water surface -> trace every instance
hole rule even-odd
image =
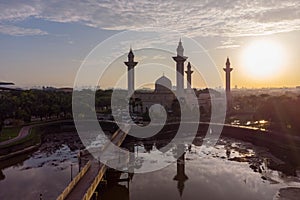
[[[38,150],[32,153],[23,155],[7,160],[1,162],[1,169],[2,177],[0,181],[0,199],[7,200],[23,200],[39,199],[40,195],[42,195],[43,199],[56,199],[57,197],[69,183],[72,177],[74,177],[78,172],[78,164],[77,153],[75,141],[72,139],[73,133],[61,134],[57,134],[54,138],[52,134],[44,138],[48,142],[42,144]],[[72,175],[71,172],[71,167],[72,169]]]
[[[145,200],[176,199],[196,200],[201,199],[209,200],[224,199],[241,199],[246,200],[279,199],[278,191],[281,189],[290,197],[286,199],[299,199],[299,191],[300,185],[299,170],[290,166],[269,153],[267,149],[254,146],[248,143],[226,138],[221,139],[216,147],[200,147],[201,142],[201,138],[197,138],[192,146],[185,145],[186,153],[175,162],[163,169],[153,172],[142,174],[134,174],[129,184],[129,188],[124,182],[117,185],[109,186],[105,189],[104,199],[117,199],[113,194],[118,192],[123,194],[118,199]],[[136,160],[142,160],[150,154],[156,154],[158,150],[157,146],[162,146],[161,142],[149,141],[136,145]],[[296,173],[296,175],[290,175],[291,167]],[[281,171],[275,168],[280,165]],[[166,154],[166,156],[174,156],[171,154]],[[122,177],[128,177],[124,173]],[[289,170],[284,169],[286,166]]]

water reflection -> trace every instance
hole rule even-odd
[[[177,186],[180,196],[182,196],[184,188],[184,184],[188,179],[187,175],[185,173],[185,153],[183,153],[177,160],[177,173],[173,179],[173,180],[177,181]],[[183,144],[179,145],[176,147],[180,149],[179,153],[180,152],[184,151],[185,145]]]
[[[35,151],[15,157],[0,162],[0,199],[18,200],[21,199],[39,199],[41,193],[43,198],[44,199],[55,199],[59,194],[68,184],[73,176],[74,177],[77,173],[79,169],[77,155],[78,150],[76,150],[78,145],[76,136],[73,135],[76,133],[62,133],[60,134],[52,134],[46,135],[43,139],[45,142]]]
[[[0,162],[0,181],[5,179],[6,176],[5,175],[3,172],[3,170],[12,166],[22,166],[24,161],[30,158],[30,155],[33,153],[28,153],[21,155],[10,158]]]
[[[141,174],[131,174],[128,186],[121,182],[116,181],[108,187],[102,187],[102,194],[105,194],[106,199],[129,199],[134,200],[143,199],[147,200],[172,199],[249,199],[272,199],[280,189],[290,187],[300,188],[300,177],[295,174],[287,173],[286,168],[290,168],[297,172],[298,168],[280,160],[273,155],[266,149],[254,146],[248,143],[222,137],[215,147],[202,147],[203,138],[199,137],[194,140],[192,145],[183,144],[175,146],[171,153],[166,153],[167,159],[177,157],[176,163],[172,163],[167,167],[158,171]],[[134,157],[130,158],[136,162],[142,160],[147,156],[155,155],[160,152],[159,148],[165,146],[167,140],[147,140],[143,141],[126,142],[125,147],[135,152]],[[121,198],[116,198],[110,195],[119,188],[120,192],[126,187],[129,192]],[[123,173],[117,178],[128,177],[128,174]],[[179,152],[185,152],[179,156],[176,154]],[[299,193],[293,195],[298,198]],[[136,168],[140,166],[136,165],[131,167]],[[153,159],[153,163],[158,162]]]
[[[208,147],[202,146],[204,138],[196,137],[192,145],[184,144],[179,144],[166,153],[161,150],[169,141],[168,139],[156,139],[137,141],[126,141],[123,147],[134,153],[129,159],[132,165],[127,166],[134,170],[140,168],[144,164],[149,165],[157,163],[155,155],[165,153],[166,161],[171,164],[167,167],[158,171],[143,174],[123,173],[113,170],[106,174],[107,184],[100,187],[101,199],[147,200],[172,199],[246,199],[271,199],[281,191],[282,195],[298,197],[300,184],[299,173],[299,168],[287,162],[281,160],[264,148],[254,146],[249,143],[222,137],[214,147]],[[26,154],[0,163],[0,199],[38,199],[41,192],[44,199],[55,199],[70,181],[72,163],[74,176],[78,170],[77,149],[81,147],[77,139],[73,140],[74,136],[70,133],[60,137],[51,135],[38,151]],[[145,156],[154,156],[150,163],[144,163]],[[173,163],[174,158],[179,158]]]

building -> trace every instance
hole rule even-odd
[[[144,109],[148,109],[149,108],[154,104],[159,104],[165,107],[167,111],[168,110],[171,110],[172,105],[173,101],[175,98],[175,94],[171,91],[172,87],[172,83],[170,79],[163,75],[158,79],[157,79],[155,83],[155,87],[154,91],[136,91],[134,94],[134,98],[141,100]]]
[[[155,83],[155,87],[154,91],[135,91],[134,86],[134,68],[139,63],[134,61],[134,55],[131,47],[128,56],[128,61],[124,62],[127,67],[128,71],[127,75],[128,87],[128,97],[130,97],[141,104],[140,109],[136,110],[143,112],[150,108],[152,105],[157,104],[164,106],[167,111],[171,111],[173,105],[176,100],[176,96],[178,97],[177,99],[181,101],[184,100],[188,106],[193,110],[196,106],[199,110],[199,108],[209,111],[211,106],[211,102],[215,97],[209,94],[205,96],[205,98],[201,95],[197,96],[196,102],[194,98],[196,94],[192,88],[192,66],[189,61],[186,67],[188,70],[184,71],[185,65],[185,61],[189,58],[184,55],[184,50],[181,39],[180,40],[177,49],[177,56],[172,57],[176,64],[176,91],[172,91],[172,83],[170,79],[164,75],[157,79]],[[228,83],[230,85],[230,74],[228,75],[233,68],[230,68],[229,59],[228,60],[227,67],[225,71],[226,73],[226,87],[228,90]],[[184,88],[184,72],[186,73],[186,78],[187,86],[188,87]],[[220,99],[220,104],[222,101]]]
[[[232,67],[231,69],[231,64],[228,57],[227,58],[226,63],[226,67],[222,69],[225,71],[225,79],[226,83],[225,86],[226,84],[225,92],[226,90],[227,105],[228,109],[230,109],[232,101],[230,100],[232,99],[231,94],[231,73],[233,69]]]

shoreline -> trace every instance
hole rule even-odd
[[[300,153],[300,138],[296,136],[286,135],[275,132],[269,131],[261,130],[257,128],[249,127],[244,127],[236,126],[225,124],[213,124],[202,122],[200,122],[198,128],[196,136],[204,136],[208,133],[210,129],[214,132],[213,129],[221,130],[220,137],[224,136],[226,137],[238,139],[252,144],[258,146],[268,148],[272,154],[278,155],[280,159],[291,161],[292,164],[296,165],[300,165],[300,159],[297,157]],[[37,133],[30,133],[35,128],[40,127],[44,127],[48,125],[53,125],[58,124],[58,127],[62,127],[66,123],[74,122],[71,120],[62,120],[60,121],[48,122],[40,124],[26,126],[21,129],[22,133],[20,137],[13,138],[12,142],[4,144],[4,146],[0,146],[0,160],[2,160],[13,157],[20,154],[25,153],[36,148],[40,145],[40,138],[43,131],[39,130],[36,130]],[[173,133],[165,134],[168,132],[175,132],[180,124],[176,122],[165,124],[165,125],[161,131],[154,136],[158,138],[172,138]],[[101,121],[106,128],[115,126],[115,123],[111,121]],[[32,134],[33,134],[32,138],[29,138],[23,142],[17,143],[21,140],[30,136]],[[188,126],[191,122],[185,124]],[[12,146],[8,145],[13,142]],[[5,154],[5,149],[8,154]],[[37,136],[39,140],[37,143]],[[152,137],[146,139],[151,139]]]

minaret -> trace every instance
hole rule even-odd
[[[228,57],[227,56],[226,66],[227,67],[222,69],[225,71],[226,79],[226,92],[227,102],[229,106],[231,102],[231,79],[230,74],[233,69],[233,68],[230,67],[230,65],[231,65]]]
[[[191,65],[189,61],[187,67],[187,71],[184,72],[187,74],[187,89],[191,89],[191,76],[193,72],[191,69]]]
[[[188,180],[188,176],[185,173],[185,151],[177,160],[177,173],[173,179],[173,180],[177,181],[177,188],[179,192],[180,196],[182,196],[184,188],[184,183]]]
[[[184,91],[184,63],[186,60],[188,58],[183,55],[184,51],[184,49],[182,45],[181,38],[180,40],[177,49],[177,56],[173,57],[173,58],[176,63],[176,86],[177,94],[179,97],[183,97]]]
[[[183,58],[184,49],[182,44],[181,37],[177,48],[177,55],[182,56]]]
[[[128,54],[128,61],[123,63],[125,63],[125,64],[128,68],[127,67],[128,71],[127,69],[128,77],[128,95],[132,95],[133,94],[135,89],[134,88],[134,68],[138,63],[139,62],[134,62],[134,55],[131,48],[130,49],[130,50]]]

